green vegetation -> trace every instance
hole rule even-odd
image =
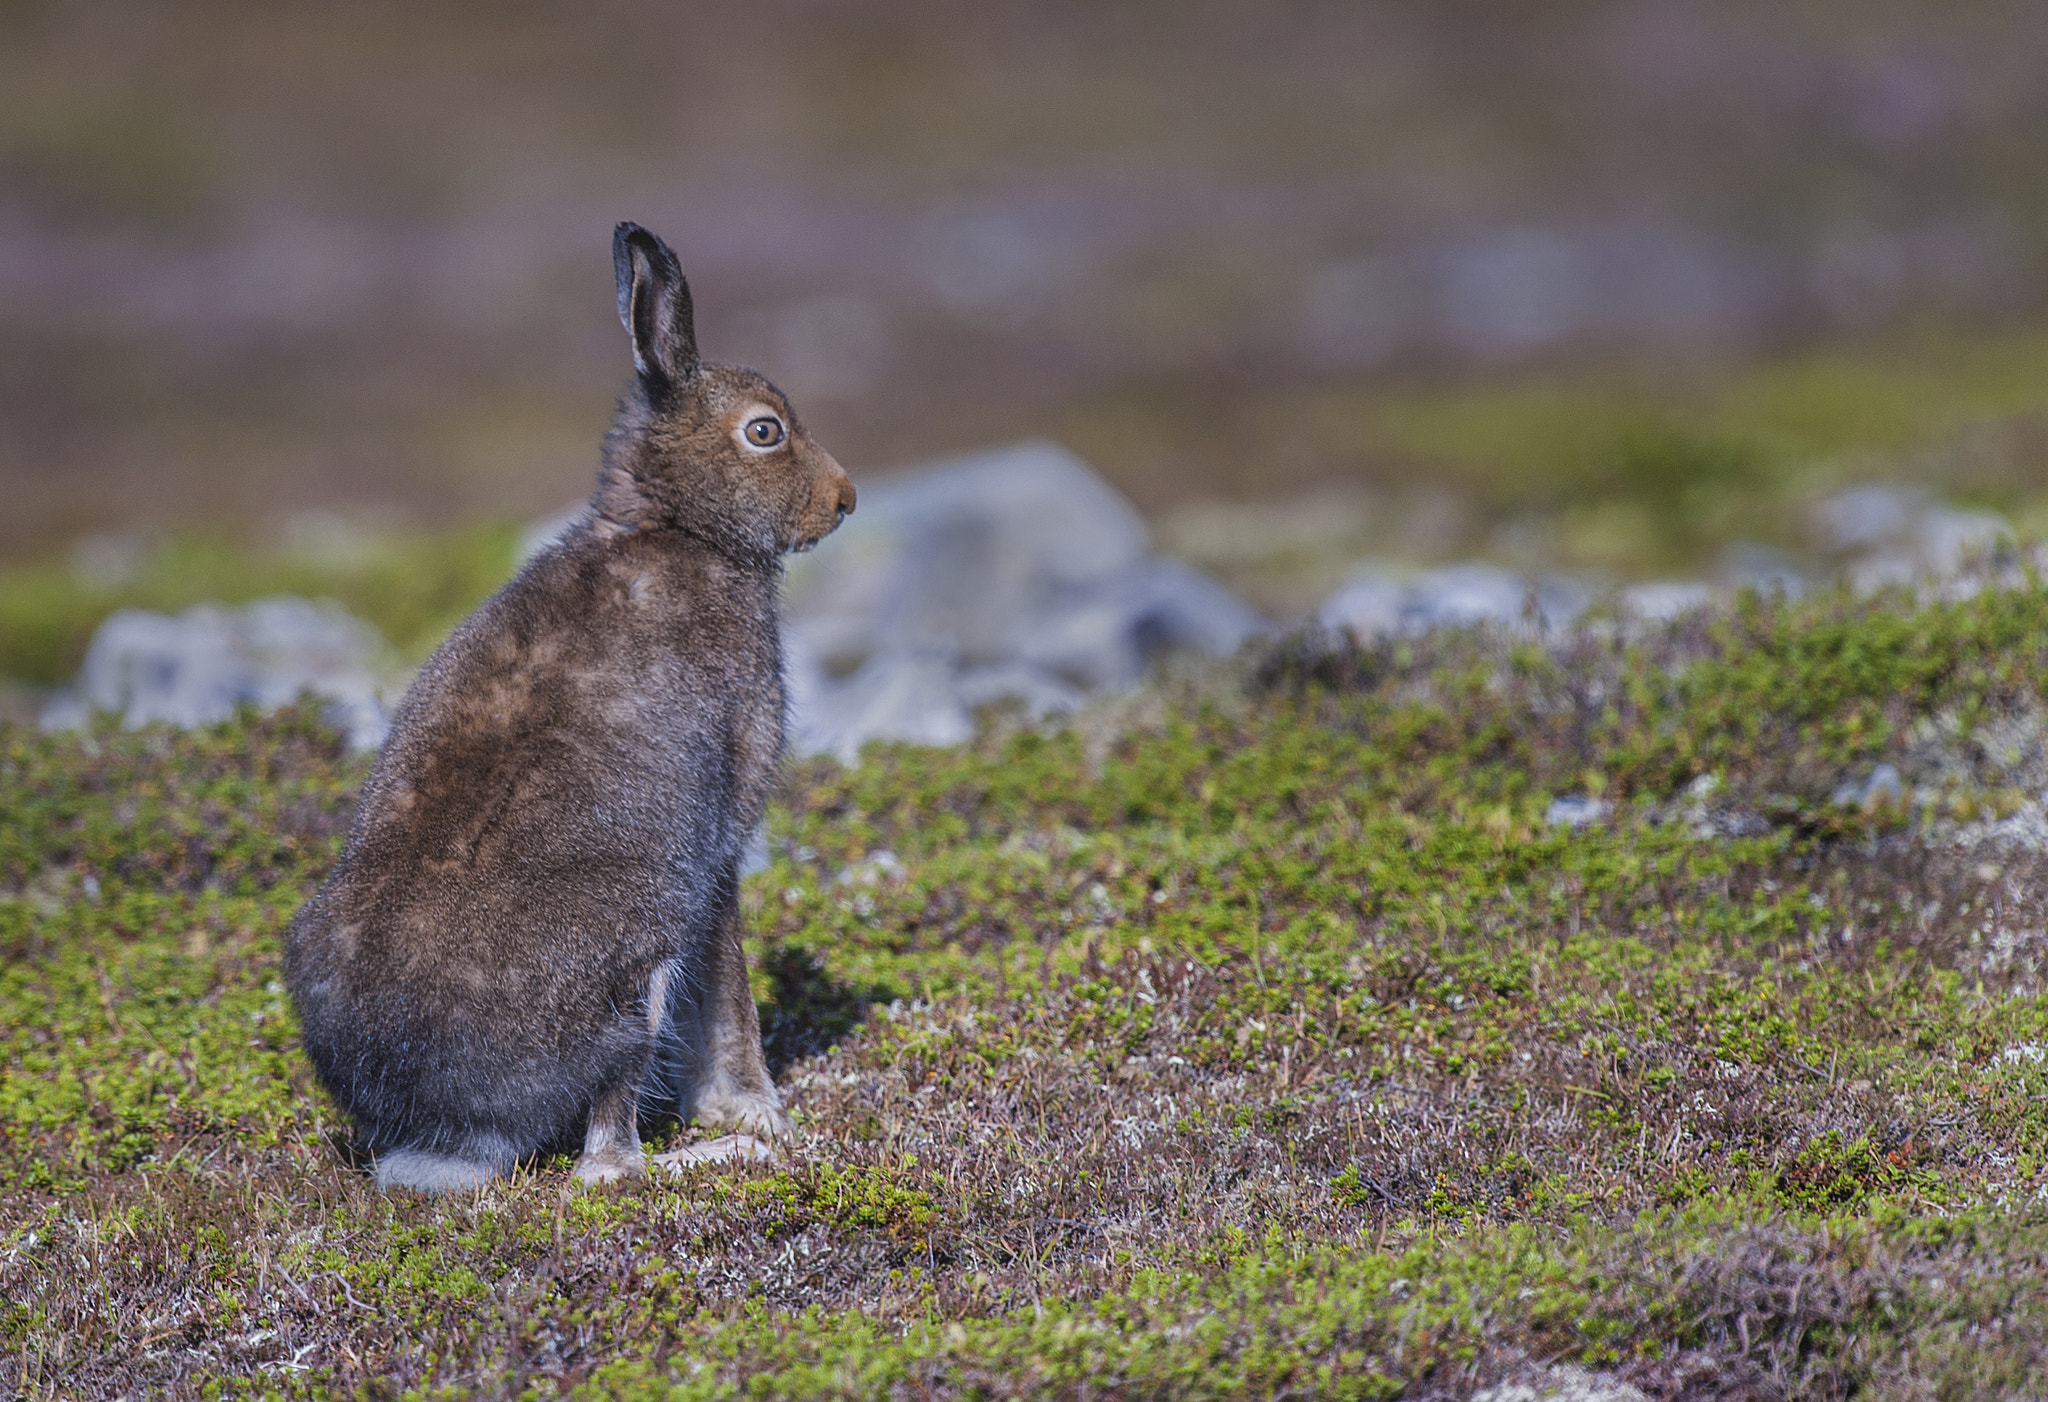
[[[793,764],[770,818],[772,866],[746,883],[765,1032],[804,1138],[777,1163],[579,1192],[558,1157],[474,1195],[435,1201],[375,1194],[301,1057],[278,977],[278,932],[336,856],[363,764],[309,715],[289,712],[196,733],[0,734],[0,1384],[25,1395],[390,1396],[1336,1396],[1457,1395],[1555,1359],[1617,1373],[1650,1395],[1953,1396],[2038,1392],[2048,1381],[2048,1009],[2039,994],[2048,898],[2037,798],[2048,779],[2048,590],[2028,586],[1959,602],[1762,600],[1629,639],[1600,624],[1548,646],[1472,632],[1337,653],[1296,641],[1042,732],[1001,721],[960,751],[872,748],[859,767]],[[1906,777],[1899,800],[1836,801],[1881,760]],[[1559,795],[1599,796],[1606,814],[1575,830],[1545,820]]]
[[[1589,570],[1624,579],[1715,573],[1731,544],[1758,543],[1810,558],[1826,555],[1809,509],[1829,492],[1872,480],[1916,487],[1939,499],[2006,512],[2023,536],[2048,530],[2048,338],[2031,333],[1975,338],[1903,337],[1739,366],[1525,371],[1442,389],[1390,384],[1289,382],[1248,402],[1199,383],[1105,394],[1060,422],[1060,436],[1158,509],[1162,541],[1279,616],[1306,614],[1366,555],[1417,564],[1487,555],[1524,567]],[[1216,497],[1246,503],[1224,511]]]
[[[516,560],[517,530],[496,524],[408,537],[368,537],[328,552],[255,551],[223,537],[181,536],[135,552],[104,580],[59,561],[0,571],[0,676],[46,686],[67,681],[76,671],[97,624],[119,608],[175,612],[209,600],[236,604],[279,592],[331,598],[372,624],[410,660],[421,661],[449,630],[508,577]]]

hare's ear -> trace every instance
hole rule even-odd
[[[642,379],[659,384],[683,383],[696,375],[700,364],[694,336],[692,298],[676,256],[660,238],[633,222],[621,222],[614,231],[614,257],[619,317],[631,336],[635,368]]]

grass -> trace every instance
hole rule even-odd
[[[25,1396],[931,1396],[1455,1396],[1559,1362],[1617,1374],[1653,1397],[1962,1396],[2038,1392],[2048,1381],[2048,1009],[2039,996],[2048,896],[2038,798],[2047,779],[2048,590],[2032,586],[1953,602],[1758,599],[1629,641],[1598,627],[1548,646],[1475,632],[1352,652],[1291,643],[1047,733],[996,723],[959,751],[872,747],[860,766],[793,764],[770,816],[772,866],[745,887],[765,1036],[804,1137],[777,1165],[578,1192],[562,1159],[441,1202],[375,1193],[301,1056],[278,976],[278,932],[336,856],[363,767],[307,712],[249,718],[205,732],[0,733],[0,1386]],[[1845,808],[1831,796],[1884,760],[1906,775],[1904,799]],[[1552,797],[1594,792],[1609,814],[1576,831],[1544,821]]]

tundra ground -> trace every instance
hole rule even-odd
[[[1469,632],[1359,650],[1297,640],[1043,730],[998,715],[960,751],[871,748],[860,766],[793,765],[770,819],[772,866],[746,884],[764,1030],[803,1137],[780,1163],[579,1190],[559,1157],[468,1196],[379,1195],[302,1057],[278,969],[280,929],[334,860],[364,766],[309,711],[246,719],[202,734],[0,731],[0,1391],[26,1396],[1461,1396],[1570,1363],[1652,1397],[1957,1397],[2048,1392],[2048,824],[2042,816],[2048,591],[2031,584],[1960,601],[1756,600],[1640,635],[1599,624],[1542,641]]]

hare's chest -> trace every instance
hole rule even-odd
[[[779,745],[785,697],[779,655],[771,648],[733,644],[730,637],[693,630],[657,640],[629,639],[583,679],[584,704],[616,728],[666,736],[675,742],[719,743],[751,753],[772,751]]]

